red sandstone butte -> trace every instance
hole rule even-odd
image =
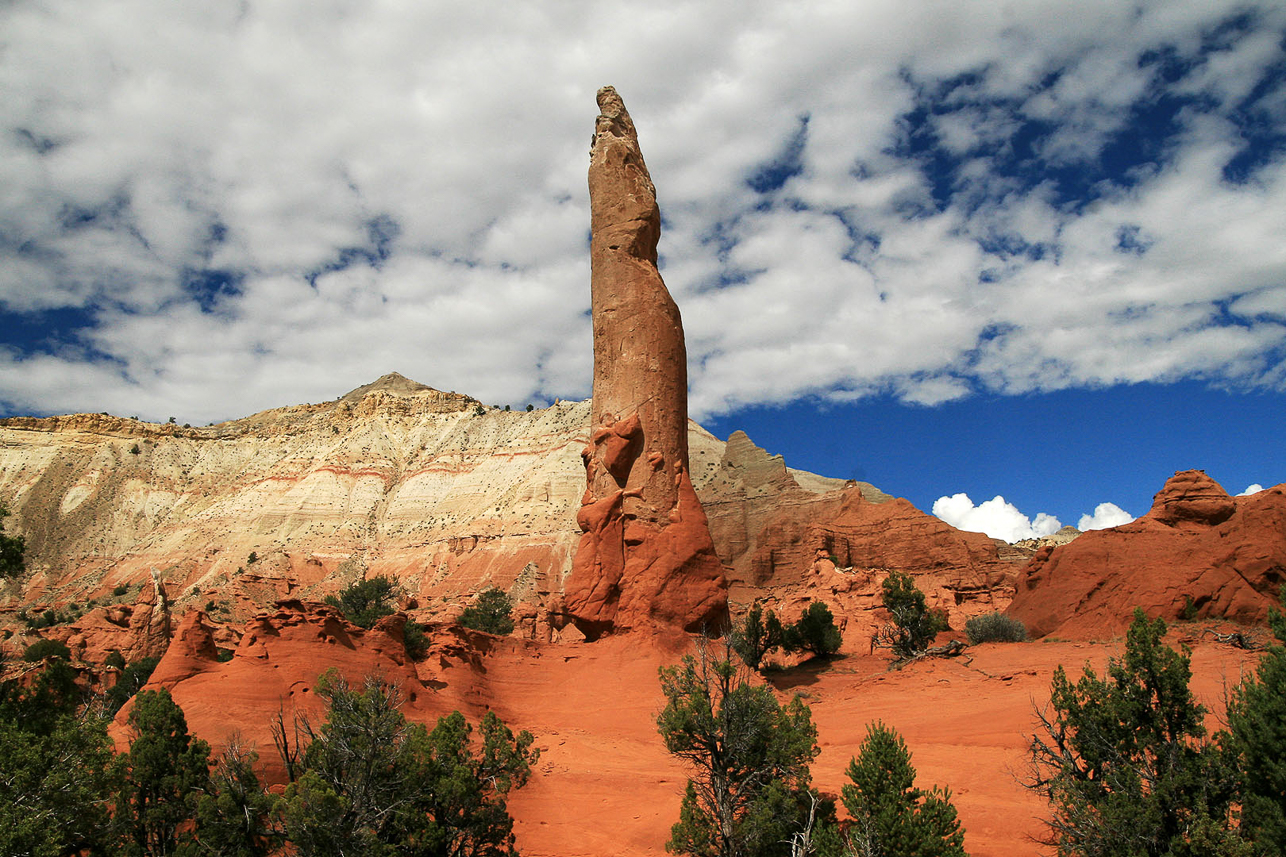
[[[1190,597],[1198,618],[1225,618],[1241,623],[1262,623],[1286,579],[1286,484],[1248,496],[1233,497],[1201,470],[1178,471],[1155,496],[1151,511],[1134,522],[1111,529],[1084,533],[1068,545],[1040,549],[1020,576],[1008,614],[1023,621],[1033,636],[1053,634],[1079,639],[1110,636],[1127,628],[1136,607],[1167,620],[1178,618]]]
[[[719,625],[726,614],[726,580],[712,542],[707,519],[691,483],[688,452],[686,351],[680,314],[656,267],[660,217],[653,185],[641,154],[635,128],[622,100],[611,86],[598,90],[599,114],[593,141],[589,177],[591,209],[591,295],[594,336],[594,372],[590,442],[583,451],[588,483],[577,518],[582,534],[565,589],[565,608],[582,630],[594,636],[607,630],[655,625],[695,628]]]

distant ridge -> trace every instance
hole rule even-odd
[[[341,401],[353,402],[359,400],[368,394],[374,392],[384,392],[407,396],[411,395],[432,394],[440,394],[444,392],[409,379],[397,372],[391,372],[370,383],[359,387],[341,397]]]

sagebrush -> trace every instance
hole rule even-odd
[[[996,612],[967,619],[965,630],[969,643],[973,645],[988,642],[1026,642],[1028,638],[1027,630],[1021,621]]]

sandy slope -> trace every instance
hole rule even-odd
[[[963,659],[919,663],[901,671],[887,672],[885,659],[863,655],[842,657],[824,666],[805,666],[774,678],[784,697],[800,692],[811,706],[823,750],[813,768],[816,785],[833,794],[845,781],[843,770],[865,736],[867,724],[879,719],[901,731],[911,749],[921,786],[949,785],[966,830],[966,848],[976,857],[1040,853],[1042,803],[1021,787],[1027,741],[1034,725],[1033,705],[1045,704],[1054,668],[1062,662],[1074,677],[1087,660],[1099,668],[1123,645],[1118,640],[1104,643],[990,644],[972,648]],[[538,776],[510,802],[521,852],[528,855],[660,855],[677,814],[685,773],[663,751],[653,720],[663,704],[655,669],[679,656],[626,638],[589,645],[540,647],[538,658],[511,658],[498,651],[486,658],[487,680],[498,713],[537,734],[542,753]],[[1224,688],[1235,683],[1254,657],[1226,646],[1195,641],[1193,689],[1207,706],[1221,713]]]

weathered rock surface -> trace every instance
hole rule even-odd
[[[1086,532],[1067,545],[1039,550],[1020,578],[1008,614],[1023,621],[1033,636],[1053,634],[1080,639],[1111,636],[1127,628],[1136,607],[1169,620],[1179,617],[1190,597],[1199,618],[1225,618],[1244,623],[1262,622],[1286,578],[1286,486],[1280,485],[1247,497],[1232,497],[1201,470],[1177,472],[1156,496],[1150,512],[1133,522],[1112,529]]]
[[[560,591],[579,535],[574,522],[585,479],[578,454],[588,437],[589,403],[562,403],[530,413],[484,408],[471,397],[438,391],[393,374],[331,402],[278,409],[195,430],[92,415],[0,421],[0,498],[14,514],[6,523],[27,538],[29,577],[0,591],[0,611],[25,604],[66,605],[107,600],[116,584],[148,582],[157,568],[179,612],[198,605],[221,622],[240,622],[281,598],[327,595],[365,574],[394,576],[418,604],[418,615],[428,620],[453,614],[462,600],[485,586],[522,587],[534,603]]]
[[[1070,525],[1066,525],[1051,535],[1019,540],[1012,544],[1016,547],[1035,551],[1045,547],[1055,547],[1069,543],[1081,535],[1081,531]]]
[[[398,685],[405,699],[404,710],[410,718],[423,721],[435,710],[430,701],[434,692],[407,657],[400,629],[405,616],[388,617],[369,631],[347,622],[337,610],[321,603],[288,599],[248,620],[229,661],[219,661],[214,627],[203,612],[195,609],[184,616],[171,643],[147,684],[148,689],[166,688],[183,710],[191,729],[217,746],[228,743],[234,735],[251,746],[257,746],[270,777],[282,781],[282,761],[273,757],[270,725],[280,711],[289,725],[296,714],[320,723],[325,713],[314,693],[320,676],[330,670],[359,687],[366,676],[378,676]],[[128,743],[128,705],[118,713],[111,732],[119,745]],[[425,660],[423,670],[432,670],[432,661]]]
[[[565,609],[583,630],[596,635],[606,630],[660,624],[691,628],[719,624],[726,610],[726,585],[704,512],[692,484],[688,455],[686,351],[680,314],[656,267],[661,215],[632,121],[615,89],[606,86],[598,92],[599,109],[588,172],[591,206],[591,297],[594,334],[593,408],[590,438],[583,454],[588,485],[576,520],[583,533],[564,592]]]
[[[65,642],[75,659],[101,668],[110,652],[119,651],[128,663],[151,657],[160,657],[166,650],[170,641],[172,620],[168,595],[164,584],[156,573],[143,583],[133,604],[118,603],[95,608],[72,624],[50,628],[43,636]]]

